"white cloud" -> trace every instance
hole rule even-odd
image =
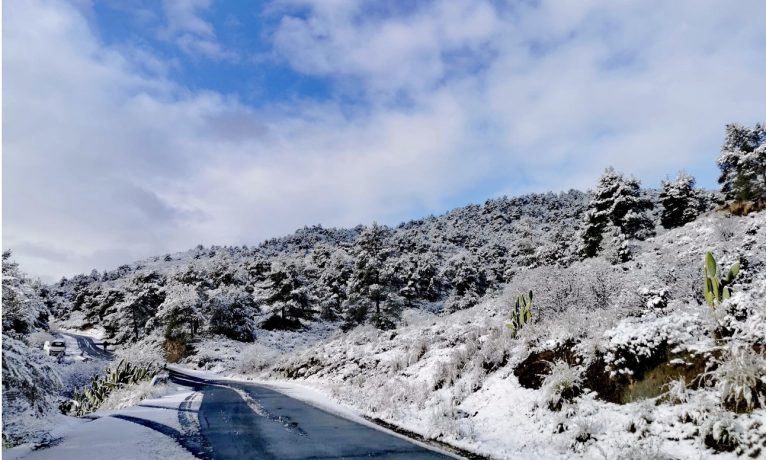
[[[366,13],[373,3],[342,1],[280,1],[270,12],[283,15],[274,36],[276,50],[299,71],[332,78],[342,96],[355,95],[363,110],[345,111],[341,102],[301,103],[256,110],[214,92],[189,93],[164,77],[162,71],[147,76],[147,67],[163,67],[145,50],[104,47],[90,31],[80,12],[64,3],[33,1],[7,3],[4,13],[4,246],[15,250],[25,268],[48,277],[107,268],[139,258],[202,244],[251,244],[307,224],[348,225],[375,220],[391,222],[419,212],[437,212],[477,191],[514,193],[589,186],[607,163],[654,182],[679,168],[714,175],[713,161],[727,121],[756,122],[766,106],[764,46],[766,34],[758,22],[765,8],[759,1],[731,9],[718,2],[520,2],[506,7],[494,2],[463,1],[423,3],[412,13],[390,10]],[[209,1],[167,3],[168,38],[215,43],[214,26],[200,18]]]
[[[212,0],[162,0],[167,24],[160,32],[161,37],[174,42],[184,52],[193,56],[201,56],[217,60],[235,61],[239,58],[234,51],[224,49],[217,40],[213,25],[202,17],[202,13],[211,7]]]

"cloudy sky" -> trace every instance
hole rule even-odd
[[[3,1],[3,248],[12,249],[26,270],[47,280],[204,244],[254,244],[305,225],[346,226],[377,221],[390,224],[501,195],[589,187],[609,164],[655,187],[664,176],[685,168],[706,187],[715,187],[715,161],[726,123],[766,121],[766,1],[691,1],[491,1],[471,0],[423,1],[279,0],[275,1],[153,0]]]

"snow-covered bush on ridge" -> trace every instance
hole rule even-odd
[[[708,374],[718,389],[722,404],[729,409],[734,411],[751,412],[754,408],[766,408],[766,356],[753,350],[751,344],[744,342],[733,342],[725,350],[722,357],[717,360],[715,369]]]
[[[582,385],[582,370],[576,367],[570,365],[564,361],[559,360],[551,363],[550,374],[543,380],[542,389],[543,399],[546,407],[553,411],[558,411],[562,409],[563,405],[573,402],[575,398],[581,394],[583,390]]]
[[[255,343],[244,348],[239,355],[239,361],[236,368],[236,372],[242,374],[257,374],[274,364],[279,354],[274,350],[259,343]]]

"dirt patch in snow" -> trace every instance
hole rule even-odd
[[[672,347],[667,344],[661,344],[651,356],[639,356],[625,352],[619,353],[622,364],[619,369],[612,368],[605,360],[603,355],[597,355],[586,367],[583,374],[583,381],[586,388],[597,392],[599,399],[618,404],[626,404],[659,396],[666,391],[666,386],[670,381],[682,378],[693,388],[698,387],[700,375],[705,372],[711,357],[705,355],[671,351]],[[572,366],[578,366],[586,360],[575,352],[573,343],[567,343],[555,349],[533,353],[514,368],[514,374],[524,388],[537,389],[541,388],[544,378],[550,374],[552,362],[563,361]]]

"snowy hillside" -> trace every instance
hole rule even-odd
[[[766,251],[766,213],[737,218],[715,213],[642,243],[634,261],[613,266],[600,260],[579,261],[566,268],[539,267],[517,275],[502,295],[464,311],[445,316],[412,310],[405,315],[405,325],[392,332],[362,327],[279,361],[264,377],[302,380],[368,415],[421,434],[497,458],[570,458],[576,454],[584,458],[700,458],[719,452],[759,457],[766,447],[766,416],[765,405],[766,363],[762,353],[766,337]],[[702,256],[709,249],[726,268],[739,258],[744,265],[736,295],[713,311],[701,298]],[[534,290],[536,321],[522,329],[516,339],[505,326],[516,293]],[[745,406],[761,408],[750,413]]]
[[[661,191],[641,190],[639,182],[608,168],[593,191],[502,198],[389,228],[375,224],[346,230],[307,227],[287,237],[267,241],[258,247],[203,247],[142,261],[103,273],[76,276],[47,287],[4,281],[10,294],[23,293],[35,308],[18,310],[18,322],[3,325],[14,337],[4,342],[5,363],[20,357],[16,366],[43,369],[27,335],[55,326],[98,336],[115,346],[117,357],[142,366],[168,362],[251,379],[288,380],[309,386],[381,423],[488,457],[563,458],[697,458],[709,455],[758,457],[766,447],[766,212],[756,212],[760,202],[737,208],[736,200],[696,189],[689,175],[663,182]],[[46,396],[47,408],[63,397],[53,381]],[[15,413],[26,411],[5,400],[3,405]],[[25,440],[22,428],[13,439]]]
[[[60,323],[78,328],[103,330],[110,341],[120,344],[169,338],[179,342],[210,333],[250,343],[263,329],[293,330],[305,328],[326,328],[324,321],[346,328],[368,322],[393,326],[404,308],[454,311],[475,305],[485,295],[499,289],[521,269],[538,265],[566,266],[577,258],[577,233],[588,195],[573,191],[563,194],[548,194],[490,200],[485,205],[460,208],[441,216],[405,223],[393,229],[376,225],[343,230],[308,227],[284,238],[267,241],[257,248],[235,247],[199,248],[122,266],[114,271],[77,276],[51,286],[49,300]],[[365,302],[377,288],[377,304],[384,306],[378,315],[370,311],[375,307]]]

